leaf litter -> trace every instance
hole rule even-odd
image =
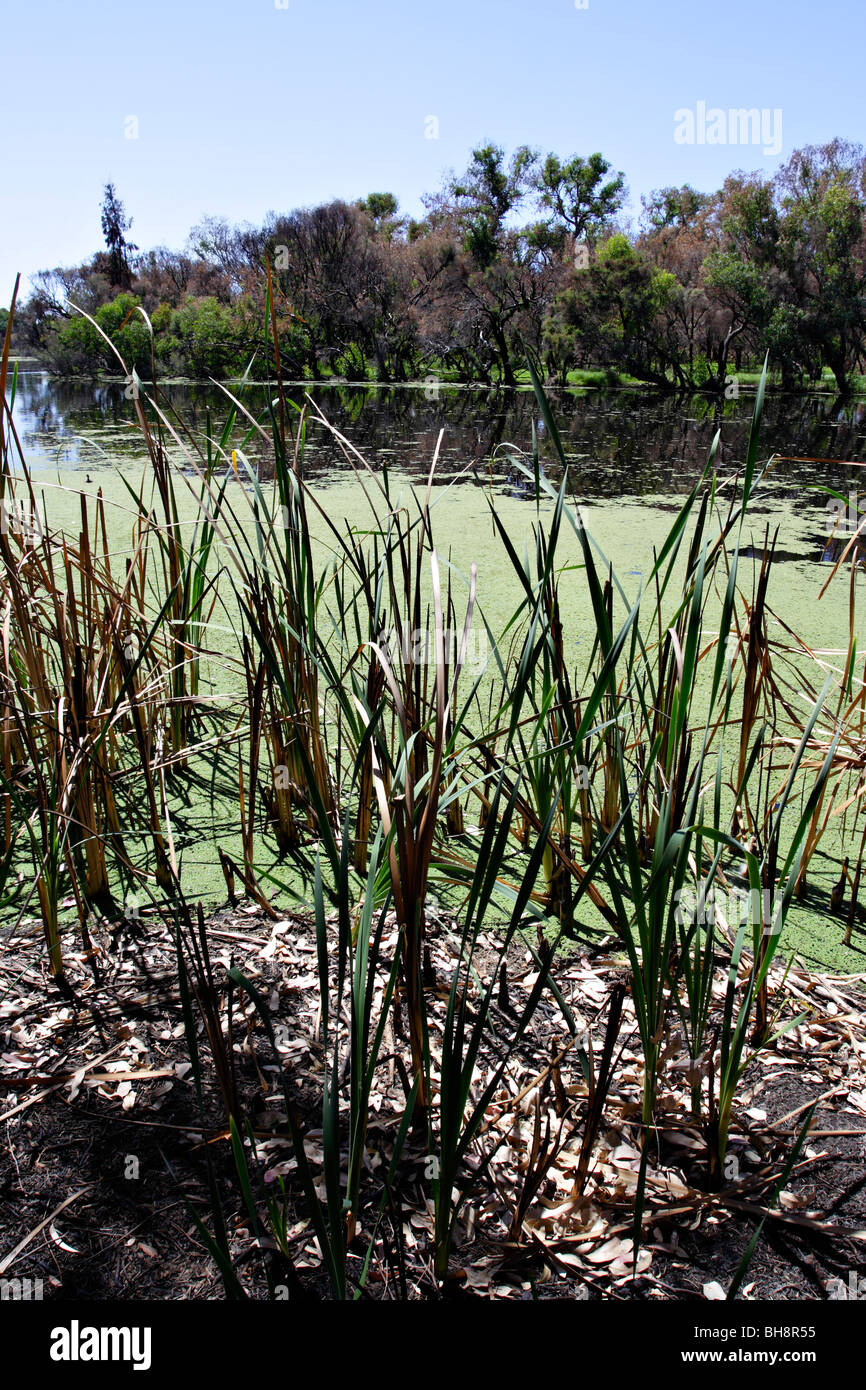
[[[546,994],[527,1033],[513,1051],[467,1156],[465,1197],[446,1291],[484,1298],[720,1298],[758,1219],[770,1216],[743,1297],[789,1296],[792,1279],[803,1297],[823,1297],[840,1271],[863,1269],[866,1235],[862,1182],[866,1134],[866,1027],[862,977],[815,974],[798,962],[770,974],[789,1029],[748,1066],[734,1109],[725,1186],[707,1190],[706,1136],[691,1112],[691,1084],[701,1060],[689,1058],[675,1029],[665,1040],[659,1101],[665,1124],[651,1136],[640,1247],[635,1256],[633,1215],[640,1170],[641,1053],[630,998],[624,997],[616,1063],[596,1137],[586,1150],[589,1086],[579,1061],[578,1037],[595,1059],[601,1055],[607,1006],[624,973],[618,956],[596,952],[560,961],[555,980],[580,1032],[574,1034],[555,1000]],[[128,936],[92,929],[101,965],[97,982],[82,955],[69,961],[74,1004],[47,990],[36,939],[23,933],[4,954],[0,1008],[0,1120],[6,1141],[0,1190],[0,1266],[12,1255],[16,1274],[47,1272],[51,1288],[94,1286],[102,1297],[220,1297],[222,1289],[179,1196],[207,1215],[202,1157],[205,1146],[231,1175],[229,1145],[212,1076],[208,1092],[213,1124],[201,1129],[177,992],[173,939],[164,922],[154,915]],[[286,1071],[304,1125],[306,1154],[321,1192],[324,1158],[318,1097],[325,1068],[313,926],[300,916],[269,920],[259,908],[218,911],[209,923],[215,967],[238,963],[268,1001],[277,1037],[275,1054],[249,1001],[233,999],[234,1058],[254,1129],[265,1189],[285,1182],[290,1208],[287,1230],[298,1270],[324,1287],[321,1252],[309,1226],[287,1129],[279,1073]],[[395,1061],[399,1011],[374,1078],[365,1159],[365,1203],[351,1260],[360,1272],[371,1231],[375,1233],[365,1296],[388,1298],[432,1296],[433,1203],[423,1150],[410,1138],[398,1171],[397,1210],[383,1223],[375,1216],[406,1102],[405,1079]],[[428,1000],[434,1092],[452,963],[447,930],[431,925]],[[169,1163],[147,1201],[118,1198],[117,1170],[146,1133]],[[508,1010],[520,1009],[535,975],[534,955],[519,942],[508,955]],[[266,1296],[251,1267],[249,1220],[238,1197],[231,1241],[252,1296]],[[64,1145],[74,1155],[82,1122],[99,1127],[102,1153],[81,1193],[82,1164],[63,1161]],[[776,1203],[772,1195],[809,1103],[820,1097],[809,1140]],[[472,1079],[478,1095],[500,1063],[495,1005]],[[481,936],[469,1005],[498,956],[495,932]],[[385,943],[375,1008],[392,964]],[[727,974],[720,969],[713,993],[721,1010]],[[51,1152],[34,1165],[33,1132]],[[53,1220],[67,1198],[62,1227]]]

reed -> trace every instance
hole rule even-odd
[[[311,402],[297,407],[286,398],[270,280],[264,343],[275,369],[276,394],[260,422],[232,392],[224,428],[202,442],[134,377],[134,410],[148,450],[150,486],[129,487],[131,550],[120,568],[109,546],[104,500],[82,501],[78,538],[56,534],[42,514],[37,532],[5,527],[0,535],[0,776],[4,804],[0,889],[26,844],[44,928],[49,974],[65,988],[59,903],[72,890],[85,952],[94,961],[87,918],[124,883],[142,885],[171,920],[184,1022],[199,1087],[203,1035],[220,1091],[241,1197],[257,1234],[267,1228],[299,1292],[286,1231],[286,1202],[261,1192],[257,1149],[234,1074],[232,998],[245,993],[273,1045],[266,1004],[240,971],[213,969],[202,905],[188,905],[171,837],[168,785],[201,758],[213,769],[227,747],[236,753],[242,865],[220,851],[231,895],[237,883],[272,917],[278,877],[261,869],[260,835],[270,835],[297,872],[315,930],[324,1057],[320,1102],[324,1163],[319,1177],[306,1156],[299,1100],[281,1067],[286,1129],[334,1298],[359,1297],[394,1182],[419,1145],[432,1167],[434,1280],[446,1286],[457,1220],[498,1143],[488,1120],[498,1087],[546,996],[558,1003],[587,1090],[573,1198],[587,1191],[607,1099],[615,1085],[626,985],[613,992],[597,1066],[556,984],[559,958],[570,939],[600,944],[624,961],[642,1056],[641,1169],[634,1215],[637,1259],[646,1175],[660,1124],[665,1040],[678,1025],[688,1048],[693,1113],[706,1135],[708,1186],[720,1185],[738,1088],[746,1064],[785,1027],[769,984],[791,903],[831,815],[861,812],[865,685],[857,680],[853,612],[845,668],[818,679],[810,652],[782,653],[771,638],[768,594],[776,543],[767,535],[752,593],[742,587],[742,532],[753,496],[767,469],[757,463],[766,366],[743,467],[732,481],[717,477],[715,440],[702,476],[684,501],[636,597],[601,553],[568,495],[568,464],[550,407],[530,363],[538,405],[563,471],[558,488],[542,477],[537,452],[521,465],[536,490],[533,541],[521,557],[491,499],[493,529],[519,595],[504,630],[494,634],[478,602],[476,567],[461,578],[435,543],[438,444],[423,492],[397,495],[386,470],[379,475]],[[376,1189],[364,1165],[372,1092],[389,1028],[405,1084],[386,1184]],[[309,431],[327,431],[355,471],[366,523],[330,517],[304,476]],[[0,504],[37,516],[36,494],[11,423],[8,328],[0,368]],[[446,1007],[431,1030],[430,895],[433,884],[447,900],[451,945]],[[541,1128],[540,1091],[528,1167],[511,1216],[515,1239],[567,1132]],[[218,611],[231,640],[232,712],[224,717],[204,688]],[[587,664],[569,669],[565,598],[579,585],[588,594],[592,623]],[[538,967],[517,1011],[496,1011],[510,955],[520,942]],[[215,1198],[208,1241],[232,1297],[242,1294]],[[717,889],[730,887],[745,860],[746,920],[726,924],[713,904]],[[263,480],[250,455],[251,440],[269,444],[274,477]],[[466,652],[476,623],[487,641],[486,661],[469,668]],[[360,1276],[350,1273],[363,1220],[370,1233]],[[478,942],[495,927],[497,947],[482,969]],[[146,863],[134,863],[131,835],[146,837]],[[181,489],[195,509],[191,529],[181,522]],[[476,1073],[484,1049],[498,1058],[481,1082]],[[866,832],[857,858],[853,915]]]

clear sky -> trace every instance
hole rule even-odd
[[[600,150],[627,178],[636,211],[641,193],[675,182],[710,190],[734,168],[773,170],[798,146],[839,137],[863,139],[865,0],[589,0],[584,9],[571,0],[60,0],[16,0],[5,8],[0,98],[5,139],[0,214],[0,303],[8,303],[14,274],[82,260],[101,246],[99,207],[103,184],[111,178],[134,221],[131,237],[140,247],[183,246],[190,228],[208,213],[256,223],[265,213],[387,190],[413,215],[421,211],[420,194],[438,185],[445,170],[465,167],[471,146],[490,139],[510,150],[523,142],[564,155]],[[699,143],[698,102],[711,108],[782,111],[781,153],[765,155],[763,144]],[[674,112],[696,113],[695,144],[676,143]]]

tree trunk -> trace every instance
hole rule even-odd
[[[502,369],[502,384],[507,388],[512,389],[516,386],[516,382],[511,364],[508,346],[501,325],[495,322],[491,326],[492,335],[500,358]]]

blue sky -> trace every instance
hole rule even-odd
[[[205,0],[30,1],[5,11],[2,92],[5,173],[0,194],[0,303],[7,303],[15,272],[77,262],[101,246],[99,213],[102,185],[111,178],[134,221],[132,237],[140,246],[182,246],[190,228],[208,213],[256,223],[265,213],[383,189],[396,193],[405,211],[418,214],[421,193],[438,185],[446,169],[465,167],[472,145],[490,139],[510,149],[523,142],[564,155],[599,150],[626,175],[636,211],[640,194],[672,182],[714,188],[734,168],[774,170],[798,145],[864,137],[862,88],[866,9],[861,0],[729,0],[712,5],[675,0],[589,0],[586,9],[566,0],[285,0]],[[761,145],[676,144],[674,111],[709,107],[782,110],[782,154],[765,156]],[[138,139],[127,138],[130,116],[138,119]],[[426,138],[432,116],[438,120],[438,139]]]

